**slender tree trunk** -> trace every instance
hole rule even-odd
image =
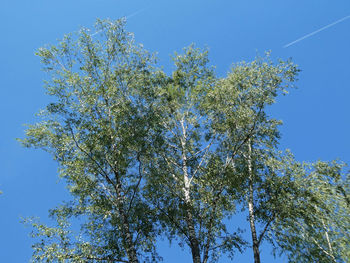
[[[130,234],[129,224],[127,216],[124,212],[123,214],[121,214],[123,222],[123,236],[124,242],[126,245],[126,250],[128,258],[130,263],[138,263],[139,261],[137,257],[137,253],[133,242],[131,232]]]
[[[260,259],[259,244],[256,232],[254,210],[253,181],[252,159],[252,155],[251,142],[249,139],[248,144],[248,163],[249,183],[248,203],[249,215],[249,220],[251,229],[253,248],[254,258],[254,262],[256,263],[260,263]]]
[[[327,242],[329,250],[329,254],[333,261],[334,262],[336,262],[334,255],[332,246],[330,240],[328,233],[328,231],[323,219],[322,218],[322,222],[325,233],[325,235]]]
[[[127,258],[128,256],[129,263],[139,263],[139,261],[137,257],[137,253],[133,239],[132,233],[130,231],[130,226],[129,222],[128,215],[125,210],[122,193],[122,186],[121,184],[117,166],[117,161],[112,168],[114,170],[114,174],[116,182],[115,189],[117,196],[117,207],[119,214],[121,218],[122,226],[122,231],[121,235],[123,240],[123,245],[126,250]],[[109,104],[107,99],[105,99],[109,110],[108,115],[110,123],[112,123],[111,110],[108,104]],[[111,141],[115,141],[113,137],[111,137]]]
[[[186,151],[186,130],[184,125],[184,121],[182,118],[181,122],[182,134],[181,144],[182,150],[182,167],[184,179],[184,186],[183,188],[185,204],[186,221],[188,232],[191,251],[192,255],[193,263],[201,263],[200,251],[198,239],[197,240],[193,219],[192,210],[192,206],[190,194],[190,188],[191,180],[188,174],[187,160]]]
[[[186,212],[186,219],[189,237],[190,244],[193,263],[201,263],[201,261],[199,245],[198,239],[197,239],[193,222],[192,214],[189,207],[186,205],[188,208]]]
[[[212,236],[212,232],[214,225],[214,216],[212,215],[209,221],[209,227],[207,235],[207,241],[204,248],[203,257],[203,263],[207,263],[209,259],[209,254],[210,244]],[[215,214],[216,210],[216,203],[218,199],[218,196],[215,197],[213,204],[213,214]]]
[[[124,248],[126,249],[127,256],[129,261],[129,263],[139,263],[139,261],[137,257],[137,254],[132,235],[130,231],[130,226],[128,218],[128,215],[126,214],[122,200],[121,187],[121,185],[118,179],[118,175],[116,174],[117,183],[116,185],[117,199],[118,207],[118,211],[122,221],[122,236]]]

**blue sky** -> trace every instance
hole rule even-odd
[[[298,89],[291,91],[290,95],[279,98],[278,103],[271,108],[271,114],[283,120],[281,148],[290,148],[298,160],[314,161],[319,159],[328,160],[339,158],[346,162],[350,161],[349,81],[350,71],[350,19],[341,22],[288,47],[282,48],[287,44],[336,21],[350,14],[350,0],[327,1],[323,0],[231,0],[211,1],[201,0],[155,1],[97,0],[31,0],[1,0],[0,5],[0,92],[1,99],[0,108],[0,188],[4,193],[0,197],[0,262],[18,263],[27,262],[31,255],[29,232],[20,222],[20,217],[36,215],[47,221],[47,210],[68,197],[63,182],[59,182],[56,171],[57,167],[49,155],[39,150],[23,149],[14,138],[23,137],[24,123],[35,123],[34,114],[49,102],[41,82],[45,77],[38,58],[34,56],[35,50],[48,43],[54,43],[66,33],[78,30],[81,26],[92,27],[96,18],[107,18],[116,19],[122,16],[130,16],[126,28],[135,34],[137,42],[143,43],[146,49],[158,52],[159,62],[167,69],[171,68],[170,55],[193,43],[200,47],[208,47],[210,51],[210,60],[220,76],[224,76],[234,62],[253,60],[256,54],[271,49],[273,58],[291,59],[302,68],[297,85]],[[189,252],[169,247],[165,241],[160,246],[160,253],[164,258],[164,262],[191,262]],[[264,245],[262,253],[263,262],[284,262],[283,258],[273,261],[269,247]],[[237,255],[236,262],[252,262],[252,254],[248,251],[243,255]],[[239,220],[232,224],[241,224]]]

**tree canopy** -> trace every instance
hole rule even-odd
[[[192,45],[173,56],[174,70],[168,74],[157,64],[156,57],[134,41],[133,35],[125,31],[125,21],[98,21],[94,32],[84,28],[76,34],[67,35],[58,45],[41,48],[37,53],[50,77],[45,84],[47,92],[52,98],[52,103],[39,113],[41,122],[29,126],[22,142],[23,146],[41,148],[50,153],[59,165],[59,176],[66,181],[73,199],[51,210],[50,214],[57,224],[51,227],[30,218],[35,240],[33,262],[157,262],[162,260],[157,251],[157,240],[163,236],[189,249],[194,263],[216,262],[224,253],[233,259],[236,253],[243,253],[245,249],[253,249],[255,263],[260,262],[261,243],[267,241],[273,245],[276,253],[285,253],[291,262],[345,262],[350,258],[349,215],[349,178],[340,162],[319,162],[312,164],[298,162],[289,151],[281,151],[278,147],[280,122],[269,115],[267,108],[275,102],[276,97],[287,92],[294,85],[299,69],[290,60],[273,62],[268,54],[253,61],[234,64],[226,77],[218,77],[209,63],[207,50],[201,50]],[[245,240],[241,234],[241,226],[233,226],[232,217],[242,210],[247,211],[252,240]],[[78,217],[79,228],[72,226]]]

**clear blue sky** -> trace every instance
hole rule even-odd
[[[56,173],[57,167],[49,155],[39,150],[22,149],[14,138],[23,137],[24,123],[33,123],[35,113],[49,102],[43,88],[42,81],[45,77],[38,58],[34,56],[35,50],[48,43],[54,43],[66,33],[76,31],[82,26],[91,27],[97,17],[116,19],[122,16],[129,16],[127,27],[147,49],[159,52],[160,63],[170,69],[169,55],[194,42],[200,47],[209,47],[211,63],[217,66],[217,73],[223,77],[233,62],[252,60],[259,51],[272,50],[272,57],[285,59],[292,57],[302,70],[297,84],[299,89],[292,91],[290,95],[280,98],[271,111],[274,116],[283,120],[281,148],[290,148],[299,160],[313,161],[318,159],[329,160],[337,158],[350,162],[350,113],[349,109],[350,87],[349,83],[350,69],[350,18],[286,48],[283,46],[350,14],[350,0],[327,1],[323,0],[229,0],[213,1],[201,0],[155,1],[97,0],[1,0],[0,5],[0,97],[0,188],[4,193],[0,198],[0,262],[17,263],[28,262],[31,255],[29,232],[20,222],[20,217],[36,215],[47,221],[47,211],[68,197],[63,182],[59,182]],[[175,248],[170,249],[165,241],[160,246],[160,253],[164,258],[164,262],[191,262],[189,253]],[[281,259],[272,260],[269,246],[264,246],[262,252],[263,262],[285,262]],[[237,255],[236,262],[252,262],[252,254],[248,251],[243,255]],[[230,262],[225,258],[219,262]],[[240,224],[239,220],[231,224]]]

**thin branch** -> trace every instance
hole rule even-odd
[[[250,139],[253,134],[254,131],[258,120],[258,118],[262,110],[263,106],[263,103],[259,108],[259,110],[254,121],[252,126],[246,137],[237,147],[235,145],[232,155],[232,158],[240,148]]]
[[[316,245],[320,250],[328,256],[332,258],[334,261],[335,262],[333,255],[332,255],[325,249],[320,245],[314,237],[310,237],[311,239]],[[305,227],[301,225],[302,224],[297,221],[295,221],[303,230],[305,233]],[[302,234],[302,237],[305,239],[306,238],[304,234]]]
[[[205,147],[202,149],[198,151],[189,158],[188,160],[192,160],[194,158],[202,152],[205,151],[207,152],[211,145],[213,144],[214,138],[213,138],[209,144]]]
[[[326,254],[326,255],[330,257],[334,260],[334,256],[332,255],[319,244],[315,238],[311,237],[311,238],[313,241],[317,246],[321,251],[322,249],[322,252]]]
[[[176,227],[189,241],[190,239],[188,235],[184,229],[178,224],[177,224],[176,220],[175,220],[165,211],[157,204],[158,205],[156,205],[160,212],[164,214]]]
[[[263,237],[269,226],[275,218],[275,214],[273,214],[271,218],[268,221],[263,230],[260,234],[259,238],[258,239],[258,245],[259,247],[261,242],[263,238]]]
[[[205,158],[209,151],[211,144],[212,146],[213,141],[214,140],[212,140],[207,147],[206,147],[199,152],[201,152],[205,150],[205,152],[201,159],[201,160],[193,174],[192,178],[190,180],[190,184],[192,180],[195,176],[199,169],[202,165],[205,159]],[[190,159],[191,161],[191,158]]]
[[[167,158],[165,155],[160,154],[170,167],[170,163],[179,168],[182,168],[179,164],[172,160]]]
[[[326,238],[330,253],[330,257],[331,256],[333,260],[335,260],[333,254],[333,249],[329,238],[328,231],[325,224],[323,219],[321,219],[325,233]]]
[[[163,123],[162,123],[165,128],[171,133],[172,133],[175,138],[180,139],[178,135],[169,127],[168,127],[167,123],[163,121]]]
[[[95,163],[100,171],[100,174],[103,175],[108,182],[109,183],[116,189],[118,188],[108,175],[97,161],[86,151],[81,147],[77,141],[73,130],[70,124],[68,122],[68,126],[71,132],[72,138],[77,148],[86,155]]]
[[[139,166],[138,170],[139,174],[139,179],[134,189],[134,191],[131,199],[129,205],[127,212],[128,215],[129,213],[130,212],[133,201],[136,195],[137,189],[138,189],[142,179],[143,175],[142,171],[140,158],[139,153],[137,156],[138,163],[139,161]]]
[[[106,186],[101,182],[100,181],[100,185],[105,192],[102,192],[105,194],[106,191],[107,194],[105,195],[104,195],[107,199],[108,200],[117,207],[119,206],[119,203],[114,199],[112,194]],[[111,211],[108,211],[108,215],[110,216],[112,214]],[[93,197],[92,194],[91,196]]]
[[[211,240],[213,227],[214,219],[214,214],[216,213],[217,203],[220,194],[215,196],[217,197],[214,199],[213,206],[213,212],[210,214],[212,215],[210,218],[209,222],[209,226],[207,240],[203,254],[203,263],[205,263],[208,261],[209,257],[210,244]]]

